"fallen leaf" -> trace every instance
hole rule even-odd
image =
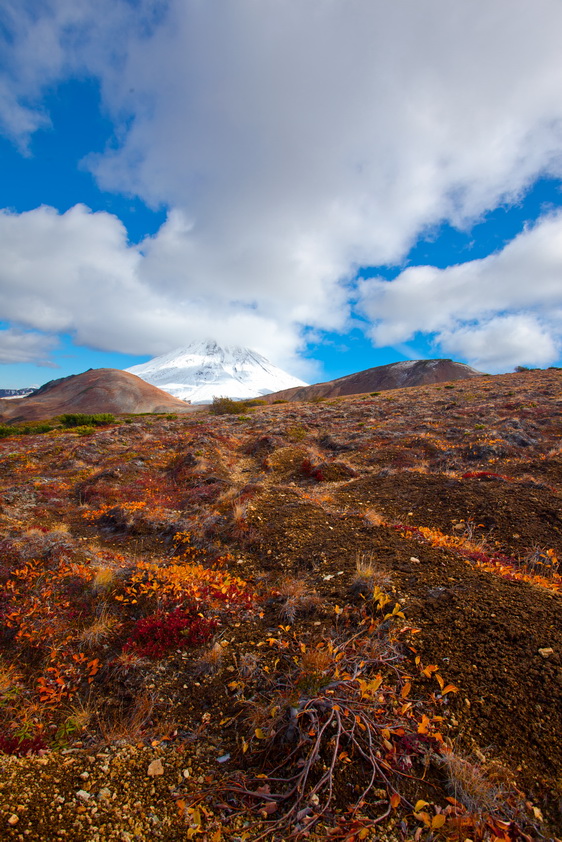
[[[411,690],[411,682],[407,681],[402,688],[401,693],[401,698],[406,698],[409,694]]]

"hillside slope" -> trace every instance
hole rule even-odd
[[[92,369],[83,373],[47,383],[31,395],[18,400],[0,400],[0,422],[9,423],[47,419],[65,413],[103,413],[186,412],[190,411],[189,405],[150,385],[134,375],[115,369]]]
[[[0,573],[2,585],[0,652],[0,835],[5,839],[65,840],[250,840],[321,839],[525,841],[561,837],[562,723],[562,447],[562,372],[553,370],[487,377],[314,403],[260,407],[242,416],[189,415],[145,418],[82,435],[65,430],[0,439]]]
[[[404,361],[368,369],[333,380],[313,385],[282,390],[267,396],[268,403],[278,400],[300,401],[315,398],[331,398],[399,388],[404,388],[465,379],[482,376],[482,373],[462,363],[455,362],[449,359],[436,359],[434,360],[424,360]]]

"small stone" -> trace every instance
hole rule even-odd
[[[76,792],[77,797],[84,801],[85,801],[89,800],[91,796],[90,793],[84,790],[81,789]]]
[[[539,648],[538,652],[540,656],[544,658],[545,659],[549,658],[550,656],[554,654],[554,649],[549,647],[545,647],[547,648]]]
[[[184,778],[187,779],[190,777],[190,770],[186,768],[187,769],[184,769],[182,773]]]
[[[109,800],[111,796],[111,791],[108,787],[103,787],[99,792],[98,796],[99,800]]]
[[[420,559],[412,556],[411,558],[410,556],[410,562],[415,563],[420,563]]]
[[[83,780],[87,780],[89,777],[89,773],[86,771],[85,771],[80,774],[80,778]]]
[[[12,826],[14,826],[19,822],[19,818],[17,814],[12,814],[8,819],[8,824]]]
[[[152,777],[164,775],[164,768],[161,759],[156,759],[149,764],[147,772],[147,775]]]

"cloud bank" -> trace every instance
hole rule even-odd
[[[291,359],[307,329],[345,331],[355,293],[353,280],[359,267],[400,263],[422,233],[443,221],[464,227],[501,202],[516,201],[538,176],[562,177],[562,60],[559,47],[562,7],[558,0],[474,0],[471,4],[433,0],[327,0],[225,0],[221,2],[124,0],[46,0],[42,4],[8,1],[5,25],[11,35],[0,79],[0,117],[5,130],[24,149],[31,133],[49,118],[40,107],[44,87],[75,75],[99,77],[104,107],[115,123],[115,139],[105,153],[87,161],[103,189],[138,196],[150,205],[169,208],[168,221],[154,237],[132,247],[118,219],[78,206],[62,216],[49,208],[0,216],[0,282],[4,303],[2,316],[19,326],[44,331],[70,330],[82,344],[132,353],[158,353],[203,335],[250,344],[278,361]],[[558,353],[560,299],[553,279],[560,268],[560,218],[546,218],[495,256],[441,272],[431,267],[408,268],[393,282],[370,281],[359,284],[360,307],[372,322],[370,334],[377,345],[401,343],[418,331],[434,334],[439,348],[494,370],[521,362],[549,363]]]
[[[441,270],[431,266],[419,266],[406,269],[392,282],[375,278],[362,281],[359,288],[359,305],[372,322],[371,335],[377,345],[393,345],[407,341],[421,330],[435,335],[435,342],[446,352],[467,358],[474,366],[497,372],[515,364],[548,364],[557,359],[561,352],[560,339],[562,332],[562,211],[544,218],[534,227],[523,232],[500,251],[484,259],[472,261]]]

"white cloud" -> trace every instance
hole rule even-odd
[[[78,343],[99,349],[141,354],[158,354],[195,339],[217,336],[224,342],[248,344],[271,355],[275,359],[299,366],[293,355],[299,341],[293,321],[293,303],[289,301],[284,309],[273,315],[274,307],[269,299],[253,308],[240,295],[238,301],[226,300],[215,291],[188,285],[181,291],[175,284],[185,256],[175,248],[175,229],[179,222],[174,216],[157,239],[144,241],[139,247],[128,245],[125,228],[116,217],[103,212],[93,213],[84,206],[78,205],[63,214],[46,206],[21,214],[0,212],[0,295],[3,318],[23,327],[45,332],[71,332]],[[22,338],[24,354],[28,335],[16,332],[12,336]]]
[[[105,189],[128,192],[172,209],[165,227],[139,250],[129,247],[116,219],[79,208],[64,216],[38,209],[35,216],[2,217],[2,233],[15,253],[25,240],[31,254],[2,272],[7,318],[45,330],[74,330],[79,341],[124,351],[155,353],[205,333],[254,345],[280,362],[296,351],[303,327],[345,330],[350,292],[345,285],[359,266],[401,261],[422,230],[444,220],[463,226],[500,202],[516,198],[540,174],[562,175],[562,62],[559,45],[562,11],[560,0],[452,0],[444,5],[440,0],[285,0],[226,0],[221,4],[184,0],[155,3],[150,0],[44,0],[43,5],[7,0],[12,37],[0,86],[0,108],[5,124],[22,141],[44,119],[39,102],[43,87],[74,74],[93,74],[101,79],[104,106],[115,121],[118,143],[88,163]],[[416,329],[438,332],[452,344],[456,324],[483,319],[482,332],[507,311],[529,318],[555,341],[556,322],[542,322],[548,296],[543,275],[540,301],[509,280],[507,255],[498,270],[488,270],[485,307],[462,279],[463,269],[445,277],[430,267],[406,271],[382,293],[375,283],[363,288],[365,309],[377,323],[374,334],[378,342],[402,342]],[[409,307],[400,293],[406,284],[413,296]],[[533,250],[527,270],[532,273],[537,255]],[[452,303],[443,321],[443,298]],[[41,276],[51,292],[40,289]]]
[[[23,363],[33,363],[40,366],[54,367],[49,358],[50,353],[58,342],[55,338],[32,332],[25,332],[12,328],[0,329],[0,364]]]
[[[522,233],[500,251],[486,258],[457,265],[441,270],[429,265],[407,268],[392,282],[376,278],[365,280],[359,286],[359,304],[372,322],[371,335],[376,344],[381,346],[408,341],[418,332],[434,334],[436,343],[446,352],[458,354],[474,363],[496,371],[521,363],[543,364],[553,362],[559,354],[562,327],[562,211],[546,217]]]
[[[523,314],[515,314],[506,316],[498,316],[474,326],[461,326],[453,331],[444,331],[439,338],[440,348],[454,357],[460,357],[470,360],[471,364],[480,370],[492,372],[500,372],[517,365],[534,365],[543,366],[556,361],[560,351],[548,326],[542,325],[536,318]]]

